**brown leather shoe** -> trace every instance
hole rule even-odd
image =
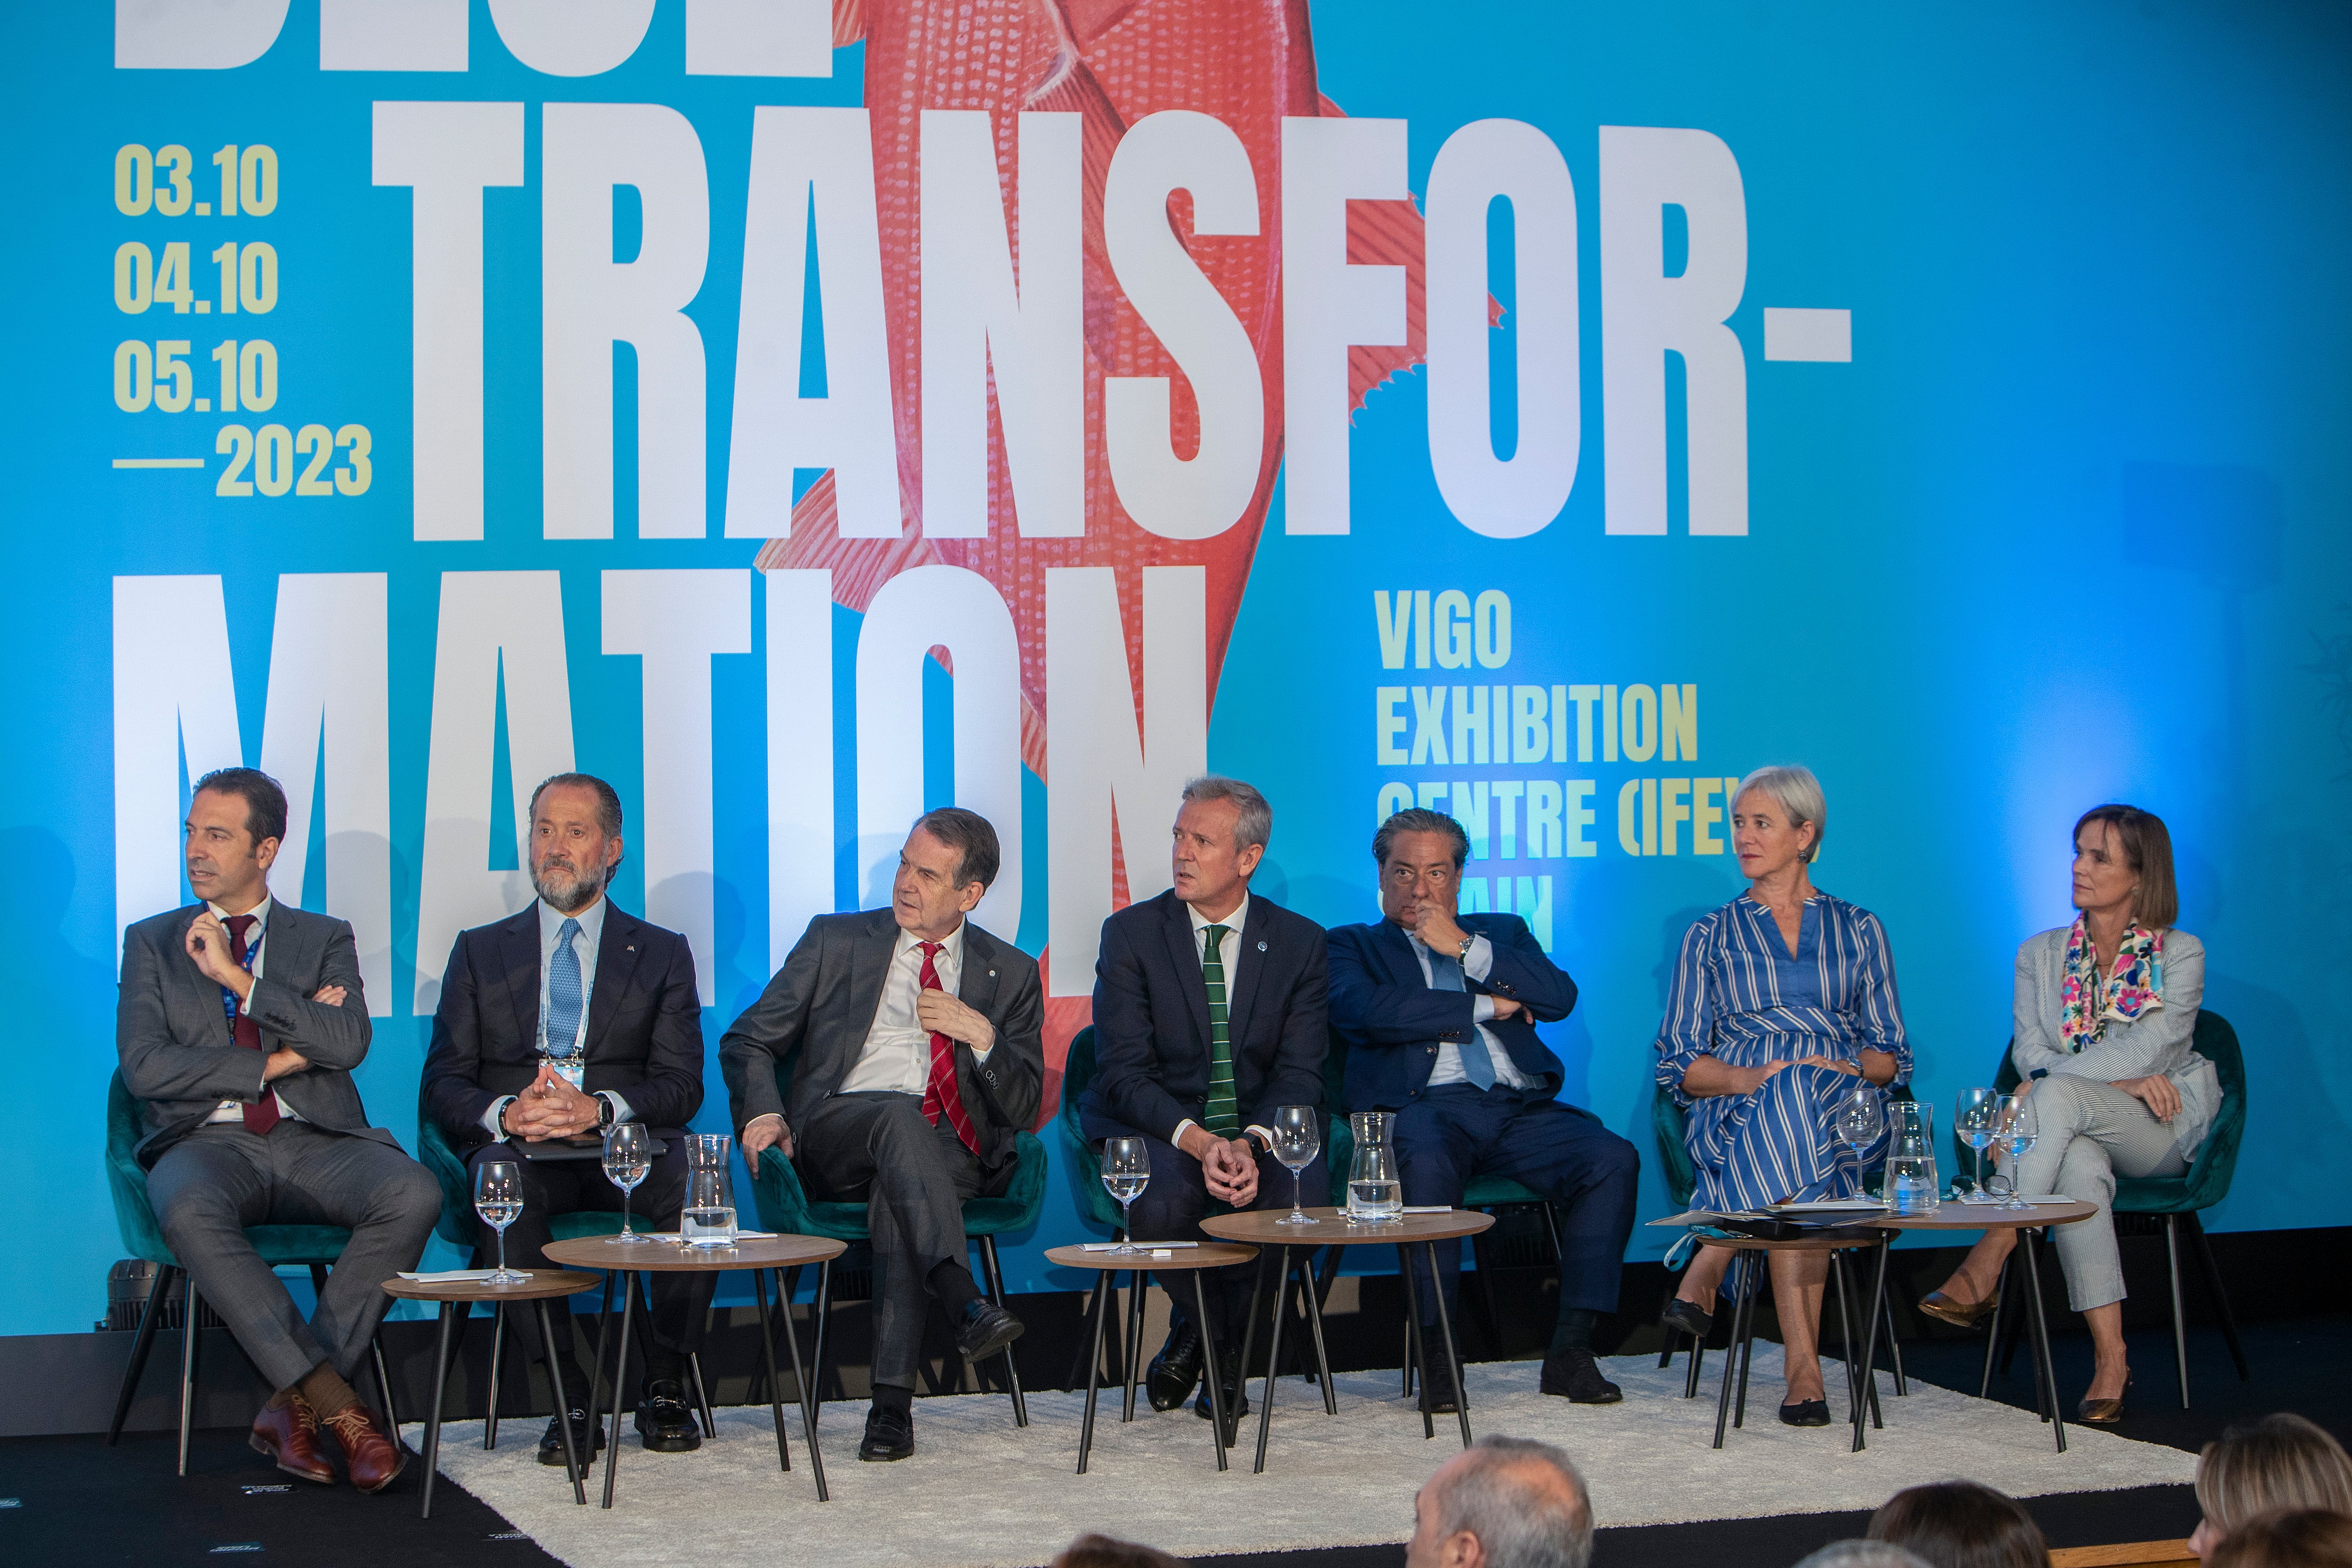
[[[1963,1329],[1972,1329],[1997,1310],[2000,1303],[1998,1294],[1972,1303],[1959,1301],[1939,1289],[1918,1301],[1917,1309],[1921,1313]]]
[[[295,1478],[323,1484],[332,1484],[337,1475],[319,1436],[320,1424],[311,1406],[297,1394],[286,1404],[274,1409],[265,1406],[255,1418],[250,1436],[251,1448],[271,1458],[278,1469]]]
[[[2123,1418],[2125,1401],[2131,1381],[2131,1374],[2127,1370],[2123,1394],[2112,1399],[2084,1398],[2078,1405],[2078,1421],[2083,1424],[2105,1426],[2117,1425]]]
[[[320,1423],[331,1433],[344,1453],[347,1472],[353,1487],[364,1493],[380,1492],[403,1472],[408,1455],[394,1437],[387,1436],[379,1416],[363,1405],[354,1404]]]

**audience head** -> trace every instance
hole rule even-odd
[[[1380,896],[1385,918],[1408,930],[1418,927],[1423,911],[1433,908],[1449,915],[1456,909],[1461,870],[1469,851],[1468,836],[1455,818],[1434,810],[1415,808],[1395,812],[1376,830],[1371,847],[1381,875]]]
[[[902,848],[893,885],[892,911],[898,926],[924,940],[943,941],[961,926],[965,915],[979,904],[1001,865],[999,841],[992,824],[978,814],[960,807],[942,807],[928,812],[916,821]]]
[[[1930,1568],[1922,1559],[1906,1548],[1888,1542],[1863,1539],[1850,1539],[1830,1542],[1801,1560],[1795,1568]]]
[[[1205,774],[1186,784],[1171,836],[1171,868],[1176,896],[1211,920],[1221,919],[1239,905],[1250,879],[1262,860],[1270,836],[1273,813],[1261,792],[1243,781]]]
[[[2005,1494],[1978,1483],[1964,1480],[1917,1486],[1900,1490],[1874,1514],[1867,1533],[1871,1540],[1901,1545],[1932,1568],[2048,1568],[2048,1548],[2041,1531],[2021,1505]]]
[[[2203,1560],[2210,1568],[2352,1568],[2352,1517],[2326,1510],[2305,1509],[2259,1514],[2231,1531]]]
[[[2201,1450],[2194,1487],[2203,1518],[2189,1544],[2192,1551],[2207,1560],[2222,1538],[2252,1518],[2268,1511],[2318,1509],[2352,1516],[2352,1459],[2332,1435],[2301,1415],[2283,1413],[2231,1427]]]
[[[2127,805],[2109,804],[2092,808],[2078,819],[2074,833],[2073,903],[2084,912],[2123,910],[2133,922],[2153,931],[2171,927],[2179,917],[2171,842],[2165,823],[2155,815]]]
[[[577,772],[554,774],[539,784],[530,799],[530,874],[536,891],[553,910],[574,915],[593,904],[616,871],[625,852],[622,806],[616,792],[603,779]]]
[[[198,780],[184,823],[184,861],[190,888],[198,899],[221,905],[231,913],[241,913],[258,904],[266,889],[267,877],[287,829],[288,805],[277,781],[257,770],[238,767],[213,771]]]
[[[1180,1559],[1157,1549],[1093,1532],[1082,1534],[1052,1561],[1051,1568],[1183,1568]]]
[[[1732,826],[1733,850],[1743,874],[1753,881],[1812,862],[1818,856],[1825,832],[1826,806],[1822,789],[1813,773],[1802,766],[1775,765],[1757,769],[1740,782],[1733,797]]]
[[[1591,1557],[1593,1527],[1585,1485],[1566,1454],[1555,1446],[1525,1439],[1490,1436],[1446,1461],[1415,1496],[1416,1529],[1407,1547],[1407,1568],[1585,1568]]]

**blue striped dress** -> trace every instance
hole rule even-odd
[[[1900,1012],[1890,948],[1879,919],[1854,905],[1818,893],[1804,905],[1797,952],[1790,955],[1770,910],[1747,893],[1696,921],[1683,941],[1658,1040],[1655,1081],[1686,1110],[1686,1144],[1696,1172],[1696,1205],[1706,1209],[1741,1209],[1780,1201],[1855,1195],[1864,1164],[1884,1150],[1885,1136],[1857,1156],[1835,1133],[1833,1110],[1857,1079],[1820,1068],[1784,1068],[1754,1093],[1694,1099],[1682,1092],[1683,1076],[1702,1054],[1738,1068],[1813,1056],[1855,1060],[1864,1047],[1892,1054],[1897,1064],[1894,1084],[1907,1083],[1914,1066]]]

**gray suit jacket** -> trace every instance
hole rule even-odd
[[[2191,1163],[2219,1110],[2222,1093],[2214,1066],[2192,1049],[2205,976],[2205,953],[2200,940],[2178,928],[2166,930],[2158,1004],[2135,1022],[2107,1021],[2097,1042],[2073,1055],[2060,1047],[2061,1006],[2071,925],[2039,932],[2021,945],[2015,964],[2012,1058],[2021,1077],[2039,1069],[2105,1082],[2158,1075],[2168,1078],[2182,1098],[2182,1110],[2173,1120],[2176,1152]]]
[[[223,1100],[257,1102],[263,1091],[264,1054],[236,1045],[218,984],[205,977],[184,950],[185,932],[204,906],[194,904],[131,924],[125,931],[118,1007],[118,1049],[124,1085],[144,1106],[148,1131],[135,1151],[141,1165],[151,1170],[162,1154],[205,1120]],[[266,1049],[293,1048],[311,1065],[268,1086],[303,1119],[323,1129],[362,1136],[399,1148],[389,1131],[371,1127],[351,1073],[366,1057],[372,1035],[351,926],[342,921],[300,909],[274,901],[250,1007]],[[310,1001],[311,994],[327,984],[341,985],[348,994],[340,1007]]]
[[[782,1114],[789,1128],[798,1128],[816,1103],[835,1093],[862,1054],[900,931],[889,909],[815,918],[759,999],[725,1032],[719,1052],[736,1129],[762,1114]],[[1042,989],[1037,964],[1030,956],[967,921],[957,996],[996,1026],[997,1041],[983,1064],[961,1042],[956,1048],[959,1089],[980,1143],[980,1164],[992,1183],[1017,1162],[1016,1135],[1036,1121],[1043,1087]],[[792,1059],[790,1106],[777,1089],[776,1068]]]

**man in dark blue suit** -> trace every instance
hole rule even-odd
[[[1242,782],[1209,775],[1188,784],[1172,834],[1172,889],[1115,912],[1102,926],[1093,1010],[1098,1070],[1081,1102],[1083,1131],[1090,1141],[1140,1134],[1150,1152],[1151,1178],[1130,1212],[1136,1237],[1154,1241],[1201,1239],[1200,1221],[1213,1197],[1236,1210],[1287,1205],[1291,1187],[1272,1152],[1274,1113],[1286,1105],[1319,1108],[1327,1039],[1327,941],[1319,926],[1248,889],[1270,836],[1272,811],[1260,792]],[[1172,1290],[1171,1333],[1150,1368],[1148,1391],[1154,1410],[1179,1406],[1201,1379],[1202,1333],[1214,1334],[1227,1418],[1244,1413],[1238,1349],[1255,1265],[1221,1269],[1209,1295],[1213,1324],[1193,1323],[1184,1291]],[[1298,1175],[1310,1204],[1329,1189],[1321,1154]],[[1213,1415],[1206,1389],[1194,1405],[1202,1419]]]
[[[1623,1252],[1634,1217],[1638,1152],[1586,1110],[1556,1100],[1563,1068],[1533,1026],[1567,1017],[1578,991],[1516,915],[1455,913],[1468,836],[1452,816],[1412,808],[1391,816],[1376,833],[1372,851],[1380,868],[1382,922],[1336,928],[1329,936],[1331,1022],[1349,1047],[1346,1083],[1351,1110],[1391,1110],[1405,1204],[1457,1205],[1469,1182],[1485,1174],[1517,1180],[1551,1202],[1560,1223],[1559,1321],[1540,1376],[1540,1391],[1582,1403],[1616,1403],[1622,1395],[1597,1369],[1591,1348],[1596,1318],[1616,1306]],[[1449,1305],[1458,1298],[1459,1244],[1440,1248],[1442,1282]],[[1441,1358],[1427,1396],[1433,1408],[1452,1410],[1455,1396]],[[1434,1331],[1436,1301],[1424,1274],[1421,1283],[1424,1328]]]

